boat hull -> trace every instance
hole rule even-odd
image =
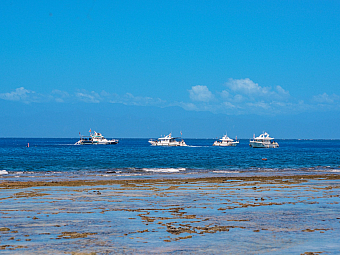
[[[87,140],[80,140],[74,144],[77,145],[111,145],[118,144],[119,141],[117,140],[108,140],[104,142],[103,140],[102,142]]]
[[[76,141],[75,145],[93,145],[93,141],[81,141],[81,140],[77,142]]]
[[[95,144],[102,145],[109,145],[118,144],[118,140],[108,140],[106,141],[99,141]]]
[[[229,147],[230,146],[234,147],[238,144],[239,144],[238,140],[237,142],[221,142],[215,141],[217,142],[214,142],[213,146]]]
[[[249,146],[253,148],[278,148],[279,146],[277,142],[269,143],[271,142],[265,143],[267,142],[262,142],[250,141],[250,142]]]
[[[149,143],[153,146],[165,146],[169,147],[182,146],[188,146],[184,143],[186,142],[176,142],[164,143],[157,141],[149,141]]]

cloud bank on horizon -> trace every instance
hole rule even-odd
[[[326,110],[340,110],[340,96],[335,94],[329,95],[325,93],[313,96],[308,102],[292,97],[289,92],[279,85],[272,87],[263,87],[248,78],[242,79],[236,79],[230,78],[224,85],[224,89],[213,93],[207,86],[203,85],[192,86],[188,91],[188,101],[177,101],[169,102],[160,98],[135,96],[129,92],[123,95],[107,92],[103,89],[101,92],[82,90],[78,90],[72,93],[55,89],[50,94],[44,94],[21,87],[18,88],[14,91],[4,93],[0,93],[0,99],[11,101],[22,102],[27,104],[34,103],[49,103],[53,102],[60,103],[78,102],[91,103],[111,103],[140,106],[148,106],[163,107],[178,106],[189,111],[206,111],[231,115],[253,114],[260,115],[271,115],[290,114]]]

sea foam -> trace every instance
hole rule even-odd
[[[168,173],[172,173],[177,172],[184,171],[187,169],[185,168],[144,168],[141,170],[148,172],[155,172]]]
[[[238,171],[225,171],[221,170],[219,171],[211,171],[214,173],[228,173],[232,174],[233,173],[241,173]]]

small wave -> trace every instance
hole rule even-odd
[[[120,175],[116,175],[120,177],[124,177],[137,176],[142,176],[142,174],[122,174]],[[110,176],[112,176],[111,174]]]
[[[8,171],[4,170],[0,170],[0,175],[4,175],[8,174]]]
[[[214,173],[241,173],[238,171],[211,171]]]
[[[168,173],[166,172],[170,173],[184,171],[187,169],[185,168],[142,168],[143,171],[150,172],[157,172]]]
[[[112,176],[117,177],[127,177],[140,176],[144,176],[141,174],[131,174],[126,173],[122,174],[115,175],[109,174],[99,174],[95,176],[110,177],[114,177]]]
[[[340,169],[333,169],[335,170],[330,170],[330,172],[340,172]]]

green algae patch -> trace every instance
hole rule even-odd
[[[40,197],[50,195],[48,194],[42,193],[34,191],[30,191],[26,192],[19,192],[14,194],[14,197],[19,198],[23,198],[36,197]]]
[[[57,237],[62,238],[68,239],[81,238],[85,238],[90,235],[95,235],[98,233],[86,233],[70,232],[62,232],[62,234]]]

